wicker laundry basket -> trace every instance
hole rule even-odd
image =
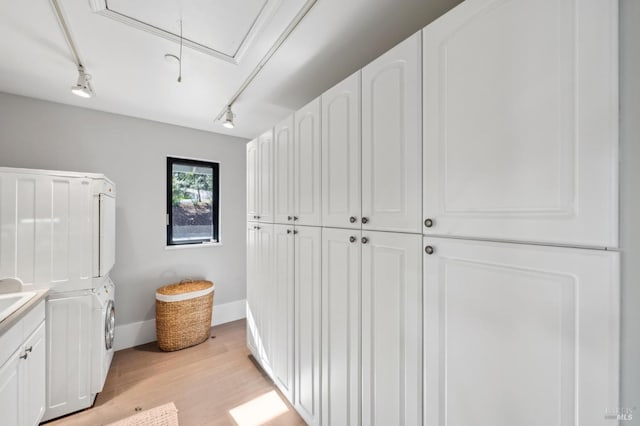
[[[184,281],[159,288],[156,292],[156,327],[158,346],[162,351],[173,351],[196,345],[208,339],[211,325],[214,290],[214,284],[209,281]]]

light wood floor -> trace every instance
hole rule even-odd
[[[253,362],[246,347],[246,322],[241,320],[212,328],[212,335],[217,336],[200,345],[179,351],[166,353],[158,350],[155,342],[116,352],[102,393],[98,395],[93,408],[47,423],[48,426],[59,425],[101,425],[127,417],[136,413],[136,407],[146,410],[173,401],[179,411],[180,426],[257,424],[278,425],[306,425],[301,418],[276,389],[272,382]]]

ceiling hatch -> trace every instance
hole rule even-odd
[[[92,10],[101,15],[150,33],[178,43],[180,42],[180,18],[183,24],[183,41],[185,46],[231,63],[237,64],[257,33],[270,19],[281,0],[245,0],[241,1],[211,0],[178,1],[174,0],[90,0]]]

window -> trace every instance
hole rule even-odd
[[[219,163],[167,157],[167,245],[179,245],[218,242],[219,228]]]

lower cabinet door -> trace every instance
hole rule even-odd
[[[19,425],[20,401],[20,392],[19,367],[22,361],[19,357],[22,353],[22,346],[0,367],[0,423],[8,425]]]
[[[607,411],[618,407],[619,253],[603,251],[424,237],[424,247],[425,424],[455,426],[503,426],[574,425],[591,426],[610,424],[605,418]]]
[[[322,232],[322,414],[322,425],[350,425],[355,426],[360,424],[361,371],[360,366],[361,288],[361,238],[360,231],[352,230],[324,228]]]
[[[422,294],[421,235],[363,231],[361,240],[362,246],[362,425],[392,426],[422,425]]]
[[[318,425],[320,421],[320,336],[321,302],[321,228],[300,226],[295,229],[295,359],[294,406],[308,425]]]
[[[24,351],[27,358],[20,364],[23,389],[23,414],[21,424],[30,426],[34,426],[39,424],[44,414],[46,401],[46,363],[45,324],[43,321],[24,344]]]
[[[294,350],[293,346],[294,322],[294,241],[293,226],[281,225],[275,225],[273,241],[273,280],[272,291],[275,302],[269,307],[272,314],[272,358],[273,380],[289,401],[293,399],[293,386]]]
[[[258,264],[259,260],[258,243],[258,228],[259,224],[255,222],[249,222],[247,225],[247,272],[247,309],[246,313],[247,329],[247,345],[256,360],[259,361],[258,348],[259,344],[258,317],[259,290],[257,281],[259,277]]]
[[[273,235],[274,225],[263,223],[258,224],[258,273],[256,282],[258,290],[257,308],[258,324],[258,352],[262,366],[267,373],[272,376],[272,346],[273,340],[272,336],[273,326],[273,303],[275,299],[275,295],[273,289]]]

